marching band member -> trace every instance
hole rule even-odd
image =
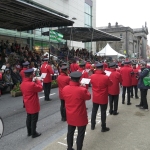
[[[63,88],[62,94],[63,92],[63,97],[65,101],[66,112],[67,118],[68,128],[67,139],[67,143],[68,147],[67,150],[75,150],[71,147],[73,147],[73,141],[74,133],[77,126],[78,129],[77,142],[77,150],[82,150],[83,142],[87,124],[88,124],[88,119],[87,114],[85,101],[88,100],[90,100],[91,96],[91,95],[86,88],[80,86],[80,79],[82,75],[82,73],[78,71],[77,71],[70,73],[71,80],[69,84]]]
[[[41,73],[42,75],[42,73],[46,73],[46,76],[43,80],[43,86],[45,98],[45,101],[50,101],[53,99],[49,98],[49,97],[51,89],[51,87],[52,77],[51,77],[54,73],[51,66],[48,64],[48,60],[50,60],[48,58],[44,58],[43,60],[44,62],[41,67],[40,69]]]
[[[113,84],[112,85],[108,87],[109,99],[109,104],[110,108],[109,111],[110,115],[116,115],[120,114],[118,112],[118,102],[120,90],[120,85],[122,81],[121,76],[121,75],[116,69],[116,64],[117,63],[113,62],[109,64],[110,69],[109,70],[111,73],[109,77],[111,81],[112,79]]]
[[[32,138],[35,138],[41,135],[41,134],[36,131],[36,127],[38,119],[40,108],[39,100],[38,96],[38,92],[41,92],[43,88],[42,87],[41,81],[36,78],[35,77],[35,82],[32,82],[34,75],[34,69],[28,69],[24,71],[25,75],[25,77],[22,83],[21,84],[20,88],[23,94],[23,98],[27,115],[26,123],[28,136],[31,136],[32,134]]]
[[[82,62],[78,65],[81,67],[77,70],[82,73],[82,75],[80,79],[81,81],[82,79],[83,78],[88,78],[89,77],[87,71],[86,73],[85,67],[86,63],[84,62]],[[88,89],[88,84],[86,84],[86,89]]]
[[[79,69],[79,65],[77,64],[75,59],[74,58],[70,66],[70,71],[73,72],[78,70]]]
[[[132,67],[133,70],[131,75],[132,79],[131,93],[131,97],[132,99],[134,95],[133,92],[133,87],[135,91],[135,98],[138,99],[139,98],[137,92],[138,94],[138,87],[137,89],[138,79],[138,73],[139,75],[138,70],[136,67],[136,63],[134,63],[133,62]]]
[[[126,61],[125,63],[124,61],[124,65],[123,69],[122,67],[120,71],[122,79],[122,84],[123,88],[122,95],[122,104],[125,104],[125,100],[126,88],[127,90],[127,105],[131,105],[130,98],[130,91],[132,84],[132,78],[131,77],[132,69],[129,64],[130,64],[130,61]]]
[[[62,119],[61,117],[62,122],[63,121],[66,121],[66,116],[65,101],[62,93],[62,89],[67,85],[69,85],[70,79],[70,77],[68,75],[68,71],[67,66],[63,66],[62,68],[61,66],[61,72],[57,79],[58,86],[59,92],[59,97],[61,102],[60,111]]]
[[[108,76],[106,76],[103,70],[104,70],[103,68],[103,64],[101,63],[95,64],[96,68],[95,74],[94,74],[90,77],[92,86],[93,97],[92,102],[93,100],[93,105],[91,119],[91,130],[93,130],[95,129],[96,121],[96,117],[99,106],[101,107],[101,128],[102,126],[101,132],[105,132],[111,130],[107,127],[106,126],[106,113],[108,101],[108,86],[110,86],[112,85],[112,81],[110,80]]]
[[[20,71],[20,75],[22,79],[22,82],[24,80],[25,76],[24,71],[28,69],[30,64],[30,63],[26,61],[26,62],[21,65],[23,65],[23,69]]]

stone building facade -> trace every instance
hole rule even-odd
[[[113,27],[110,22],[107,27],[99,27],[98,29],[114,35],[119,37],[123,39],[120,41],[98,41],[96,44],[96,50],[97,52],[101,50],[108,42],[112,48],[118,52],[124,54],[128,57],[132,58],[134,57],[138,58],[142,58],[147,59],[146,51],[147,47],[147,41],[148,29],[146,24],[145,22],[145,26],[142,26],[142,28],[133,29],[129,27],[125,27],[121,25],[118,25],[117,21],[116,23]]]

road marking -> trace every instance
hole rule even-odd
[[[39,99],[41,99],[45,97],[46,96],[43,96],[39,97]],[[51,93],[53,94],[49,94],[51,95],[55,95],[57,93]]]
[[[99,124],[101,121],[101,113],[97,113],[96,119],[97,117],[96,121],[96,124]],[[74,133],[74,141],[73,145],[75,145],[76,144],[77,134],[78,133],[77,128]],[[64,138],[65,143],[59,142],[56,143],[66,146],[68,145],[66,143],[65,145],[67,138],[67,137]],[[88,125],[91,125],[91,119],[88,120]],[[108,110],[106,113],[106,116],[110,115],[109,114]],[[87,132],[85,132],[85,137],[87,134]]]
[[[68,145],[60,142],[57,142],[62,145],[66,146]]]

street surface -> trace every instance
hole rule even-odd
[[[0,98],[0,115],[3,119],[5,127],[4,135],[0,141],[0,150],[66,150],[67,147],[66,142],[67,125],[66,122],[62,122],[61,119],[59,110],[60,108],[60,101],[58,97],[58,89],[56,88],[51,90],[51,97],[53,100],[49,102],[44,101],[43,92],[39,93],[41,108],[39,115],[39,120],[37,126],[37,131],[43,133],[40,137],[33,139],[31,137],[27,137],[26,124],[25,126],[26,118],[26,113],[22,105],[22,97],[18,97],[14,98],[9,94],[2,95]],[[107,112],[107,126],[110,127],[110,131],[105,133],[101,133],[100,113],[98,112],[97,118],[97,122],[96,127],[94,131],[90,129],[90,124],[92,104],[90,100],[86,102],[88,109],[89,123],[87,127],[85,139],[83,145],[83,150],[120,150],[118,149],[127,150],[150,150],[150,128],[150,111],[146,112],[135,107],[136,104],[139,104],[140,99],[131,99],[132,106],[125,105],[127,104],[122,105],[120,96],[119,107],[119,115],[117,116],[109,115]],[[77,132],[75,132],[74,142],[75,143]],[[148,93],[148,103],[150,97]],[[74,149],[77,146],[74,144]]]

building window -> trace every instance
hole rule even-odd
[[[92,27],[92,6],[91,6],[86,3],[85,4],[84,17],[84,23],[85,27]],[[92,43],[91,42],[87,42],[86,44],[85,42],[85,48],[89,51],[93,50],[92,49]]]
[[[120,33],[120,38],[122,38],[122,33]]]
[[[85,4],[85,12],[84,10],[85,14],[84,13],[85,17],[85,21],[84,22],[86,27],[92,27],[92,6],[91,6],[86,3]]]

